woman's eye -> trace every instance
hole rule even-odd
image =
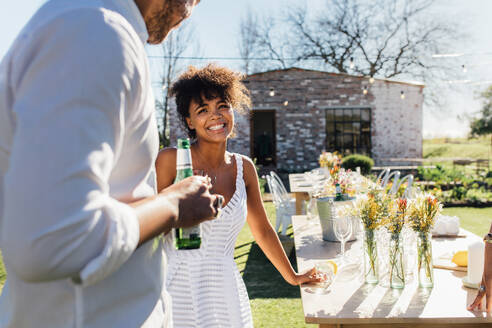
[[[206,112],[206,109],[204,108],[202,108],[198,110],[197,113],[197,114],[201,114]]]

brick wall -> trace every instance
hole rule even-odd
[[[290,69],[261,73],[249,76],[245,83],[251,93],[254,111],[275,110],[276,130],[276,148],[277,168],[284,168],[294,170],[303,170],[316,167],[319,154],[325,147],[325,110],[331,108],[357,107],[371,108],[372,118],[372,156],[377,164],[384,164],[386,158],[413,158],[422,156],[422,105],[423,101],[422,86],[382,80],[377,80],[372,84],[365,78],[346,75],[298,69]],[[228,146],[229,150],[247,155],[251,154],[249,114],[236,116],[236,137],[230,140]],[[171,145],[176,144],[176,137],[183,134],[178,125],[175,109],[171,107]],[[365,85],[369,90],[365,96],[362,91]],[[276,92],[273,97],[269,95],[271,87]],[[405,94],[405,100],[400,99],[402,90]],[[283,104],[287,99],[288,105]]]

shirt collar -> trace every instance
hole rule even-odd
[[[126,18],[135,30],[144,45],[145,45],[149,37],[144,19],[134,0],[110,0],[114,7],[116,11]]]

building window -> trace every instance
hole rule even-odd
[[[337,151],[344,155],[355,154],[362,154],[371,156],[371,108],[335,108],[326,110],[326,147],[327,151]]]

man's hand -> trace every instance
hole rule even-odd
[[[161,194],[172,194],[178,203],[178,214],[173,226],[174,228],[182,227],[184,228],[193,226],[207,220],[214,219],[217,215],[223,202],[223,196],[210,193],[211,186],[209,178],[200,176],[192,176],[170,186],[162,191]]]

